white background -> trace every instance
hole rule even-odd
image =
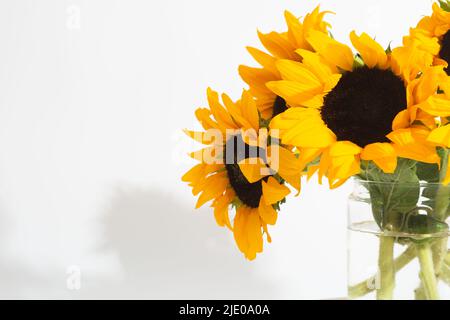
[[[245,261],[234,245],[231,233],[217,227],[210,209],[193,210],[196,201],[179,177],[193,165],[184,154],[193,146],[180,132],[183,128],[199,129],[193,114],[196,107],[205,106],[207,86],[238,99],[244,85],[237,75],[238,64],[254,64],[245,50],[246,45],[258,46],[256,31],[284,30],[283,11],[288,9],[300,17],[316,6],[318,1],[218,0],[165,1],[125,0],[1,0],[0,5],[0,298],[87,298],[320,299],[346,296],[346,199],[351,190],[349,184],[333,192],[315,182],[305,185],[301,197],[289,199],[272,234],[274,241],[254,263]],[[346,42],[350,31],[367,32],[384,45],[399,45],[402,37],[422,16],[431,12],[431,1],[427,0],[322,1],[322,8],[337,13],[328,17],[335,37]],[[71,272],[81,271],[81,290],[71,290]],[[75,17],[80,12],[79,26]]]

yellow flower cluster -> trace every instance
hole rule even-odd
[[[240,251],[251,261],[263,250],[263,235],[271,242],[268,226],[276,223],[279,209],[291,192],[300,193],[301,176],[305,175],[310,178],[317,173],[320,183],[326,177],[331,188],[339,187],[350,178],[360,174],[364,163],[373,162],[384,174],[393,174],[396,170],[399,159],[404,158],[424,163],[442,165],[439,148],[450,148],[450,79],[446,72],[450,57],[450,13],[435,3],[432,16],[424,18],[403,40],[403,45],[397,48],[385,48],[366,33],[350,33],[352,48],[336,40],[329,33],[330,25],[324,20],[327,13],[317,8],[300,20],[289,12],[284,13],[288,29],[284,32],[257,33],[265,50],[249,47],[248,51],[261,67],[239,66],[239,73],[249,87],[236,102],[225,94],[220,95],[209,88],[207,92],[209,107],[198,109],[195,114],[203,129],[197,132],[185,131],[190,137],[203,144],[205,148],[190,155],[200,162],[181,178],[191,187],[195,196],[199,195],[197,207],[211,203],[217,223],[231,230]],[[450,182],[450,173],[441,181],[446,184]]]

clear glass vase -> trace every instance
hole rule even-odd
[[[442,185],[425,183],[403,184],[387,182],[362,181],[355,179],[355,188],[349,199],[348,213],[349,217],[348,232],[348,295],[350,299],[407,300],[413,299],[426,300],[450,299],[450,254],[448,250],[448,219],[450,211],[450,188]]]

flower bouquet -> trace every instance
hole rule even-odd
[[[329,12],[323,12],[318,8],[300,19],[289,12],[285,13],[287,28],[285,32],[257,33],[265,50],[247,48],[260,67],[239,66],[239,74],[248,85],[237,102],[208,88],[207,95],[209,108],[198,108],[195,114],[202,127],[202,131],[185,131],[187,135],[206,147],[190,155],[200,162],[182,177],[198,198],[197,208],[211,202],[217,224],[232,231],[239,250],[251,261],[263,250],[264,237],[271,243],[269,227],[276,224],[278,213],[290,193],[300,194],[301,182],[317,176],[321,184],[326,178],[331,189],[337,188],[353,177],[355,189],[349,200],[350,263],[349,270],[349,298],[395,299],[399,298],[438,299],[447,293],[446,284],[450,284],[450,256],[448,249],[450,202],[450,171],[449,167],[450,129],[450,79],[447,73],[450,56],[450,2],[434,3],[432,15],[424,17],[397,48],[384,47],[367,34],[352,32],[349,38],[355,50],[333,38],[329,32],[330,26],[324,19]],[[402,271],[412,275],[405,278]]]

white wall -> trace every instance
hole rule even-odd
[[[245,50],[245,45],[258,45],[256,30],[284,29],[283,10],[288,9],[300,16],[313,8],[319,1],[281,0],[171,0],[167,1],[123,0],[1,0],[0,5],[0,298],[325,298],[346,296],[346,198],[351,189],[351,184],[333,192],[314,183],[305,186],[301,198],[290,199],[272,233],[274,242],[256,262],[247,263],[235,248],[231,233],[217,228],[210,209],[192,210],[195,200],[179,177],[192,165],[182,153],[192,146],[179,131],[184,127],[197,128],[193,114],[196,107],[204,105],[206,86],[238,96],[244,85],[237,76],[237,65],[252,62]],[[366,31],[386,46],[391,40],[395,46],[421,16],[431,11],[431,0],[368,0],[346,1],[322,1],[322,7],[338,14],[330,17],[335,38],[345,39],[351,30]],[[67,288],[67,267],[79,266],[82,273],[81,290],[72,291]],[[77,10],[80,14],[79,26],[76,20]]]

